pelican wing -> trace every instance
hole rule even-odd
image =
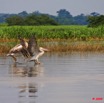
[[[25,40],[22,38],[21,38],[20,34],[18,37],[20,41],[20,43],[23,47],[24,48],[26,49],[27,46]]]
[[[28,44],[25,40],[21,38],[21,36],[18,37],[20,41],[20,43],[22,46],[21,52],[24,57],[29,57],[30,55],[27,49],[28,48]]]
[[[22,48],[21,51],[22,55],[27,58],[31,56],[30,55],[28,51],[26,50],[28,49]]]
[[[21,51],[22,47],[22,45],[20,44],[18,44],[10,50],[9,53],[17,53]]]
[[[30,56],[32,56],[36,53],[37,53],[39,49],[38,48],[37,41],[35,36],[31,36],[30,40],[29,38],[28,47],[28,51],[30,54]]]

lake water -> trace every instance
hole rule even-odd
[[[33,62],[27,63],[23,63],[23,58],[18,57],[19,64],[14,64],[11,58],[9,57],[0,57],[0,103],[104,103],[104,53],[79,53],[73,52],[75,53],[70,53],[50,54],[46,54],[42,57],[40,58],[41,64],[42,65],[35,65],[35,67]]]

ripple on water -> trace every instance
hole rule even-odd
[[[92,98],[100,97],[104,97],[104,88],[103,90],[104,82],[104,54],[98,53],[66,53],[68,54],[63,55],[65,54],[60,55],[60,54],[45,55],[39,60],[43,63],[40,65],[35,65],[35,67],[33,62],[29,63],[23,63],[23,59],[19,58],[19,62],[24,64],[13,64],[11,58],[8,58],[0,57],[0,101],[2,101],[2,103],[35,103],[81,103],[79,102],[88,103],[93,103]],[[100,101],[103,102],[103,101],[104,100]]]

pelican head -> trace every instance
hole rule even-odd
[[[42,51],[47,52],[50,50],[42,47],[39,47],[39,49],[42,53]]]

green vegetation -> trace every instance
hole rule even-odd
[[[2,27],[1,25],[0,30],[0,38],[10,39],[11,38],[17,38],[18,33],[19,34],[25,38],[31,37],[29,36],[33,34],[34,34],[38,37],[36,38],[45,39],[66,39],[81,40],[86,40],[97,39],[95,38],[100,39],[104,39],[104,27],[102,26],[101,26],[97,28],[89,28],[86,26],[4,26]]]
[[[19,34],[26,40],[32,35],[36,35],[36,36],[38,40],[38,44],[41,46],[49,48],[52,52],[55,51],[59,52],[72,51],[103,51],[104,49],[104,41],[103,43],[104,37],[104,27],[102,26],[95,28],[89,28],[86,26],[0,26],[0,45],[1,49],[0,50],[0,54],[7,53],[10,49],[11,48],[17,44],[17,41],[19,44],[19,40],[17,38]]]
[[[16,17],[17,15],[17,20],[16,24],[17,22],[20,23],[17,21],[21,21],[22,17],[23,19],[29,17],[27,16],[35,15],[35,20],[37,15],[38,16],[40,17],[41,15],[45,15],[57,22],[58,24],[65,25],[87,25],[88,23],[87,18],[88,16],[92,16],[101,15],[98,13],[94,12],[88,15],[82,13],[78,15],[74,16],[67,10],[65,9],[61,9],[57,11],[56,10],[57,15],[53,15],[49,14],[41,13],[39,11],[35,11],[31,13],[27,13],[26,11],[23,11],[17,14],[10,14],[0,13],[0,23],[5,23],[7,18],[12,18],[10,17],[15,16]],[[41,23],[36,20],[36,24],[34,25],[37,25],[37,21],[39,25]],[[44,19],[44,17],[43,17],[37,20],[41,21],[40,20],[40,19]],[[46,23],[47,25],[47,22]],[[20,24],[21,26],[21,23]]]
[[[8,17],[6,20],[6,21],[9,26],[18,25],[32,25],[30,26],[39,25],[58,25],[58,23],[56,23],[56,21],[51,18],[47,15],[30,15],[25,17],[21,17],[21,16],[16,15],[14,16]]]
[[[88,20],[89,24],[88,26],[91,27],[97,27],[102,25],[103,27],[104,25],[104,15],[99,15],[101,16],[89,16]]]

